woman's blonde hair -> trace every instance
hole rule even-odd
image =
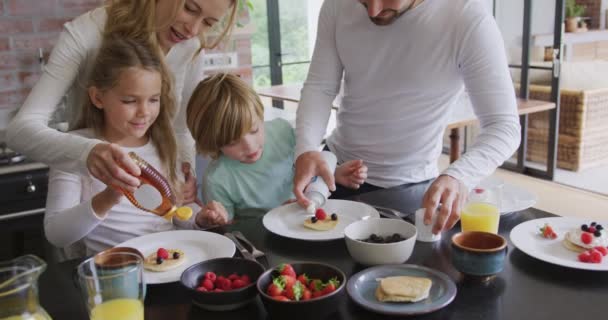
[[[116,86],[123,72],[130,68],[139,68],[150,71],[156,71],[161,75],[161,83],[160,110],[157,118],[148,130],[148,134],[156,147],[162,164],[169,177],[170,183],[175,187],[177,179],[176,169],[177,159],[177,144],[172,123],[176,110],[176,104],[172,90],[171,76],[159,53],[148,43],[121,37],[105,39],[94,64],[87,87],[95,87],[102,92]],[[92,128],[97,136],[103,136],[105,124],[104,110],[97,108],[89,98],[81,113],[80,118],[76,125],[75,129],[84,128]]]
[[[104,37],[109,37],[117,35],[133,39],[140,39],[156,45],[161,50],[155,33],[159,30],[156,19],[156,5],[158,0],[106,0],[107,20],[104,31]],[[230,0],[232,3],[230,12],[218,25],[212,33],[217,35],[212,43],[207,43],[206,39],[207,35],[203,32],[198,35],[201,45],[200,50],[205,49],[214,48],[220,43],[230,36],[232,29],[235,24],[237,17],[238,5],[237,0]],[[173,20],[180,9],[184,7],[185,0],[173,0],[174,4],[173,10],[171,14]]]
[[[236,75],[221,73],[209,77],[199,83],[193,93],[187,107],[187,125],[196,143],[197,152],[210,156],[213,160],[218,158],[221,153],[220,149],[230,143],[238,140],[251,131],[256,116],[262,121],[264,116],[263,106],[259,97],[251,87]]]

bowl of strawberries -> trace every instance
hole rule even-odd
[[[313,262],[296,262],[287,264],[282,264],[265,272],[258,278],[257,289],[270,317],[274,319],[295,319],[322,319],[336,311],[340,301],[344,296],[344,289],[346,282],[346,276],[342,271],[331,265]]]
[[[209,310],[218,311],[233,310],[244,306],[253,301],[257,297],[256,281],[265,270],[263,266],[255,261],[238,258],[217,258],[198,263],[190,267],[183,272],[180,281],[183,286],[190,292],[194,304],[202,308]]]

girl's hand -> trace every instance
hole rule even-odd
[[[133,161],[118,145],[107,143],[97,143],[90,152],[86,161],[88,170],[93,176],[107,185],[122,188],[134,192],[140,184],[139,179],[135,177],[141,174],[139,167]]]
[[[210,201],[197,215],[195,221],[197,225],[201,227],[208,226],[220,226],[228,224],[228,215],[226,210],[222,204],[215,201]]]
[[[360,185],[364,183],[367,177],[368,168],[364,165],[362,160],[352,160],[344,163],[336,168],[335,175],[336,182],[341,185],[353,189],[358,189]]]
[[[186,204],[194,202],[204,208],[200,201],[197,197],[197,188],[196,179],[192,173],[190,163],[186,162],[182,162],[182,171],[186,180],[182,186],[182,190],[183,203]]]
[[[123,196],[123,193],[116,189],[112,187],[106,187],[104,190],[97,194],[92,198],[92,207],[94,212],[99,218],[103,219],[112,208],[120,202]]]

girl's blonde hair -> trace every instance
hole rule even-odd
[[[218,158],[221,153],[221,148],[241,138],[251,130],[256,116],[263,120],[264,115],[263,106],[259,97],[250,86],[236,75],[221,73],[209,77],[199,83],[193,93],[187,107],[187,125],[196,143],[197,152],[210,156],[213,160]]]
[[[102,92],[116,86],[122,73],[129,68],[139,68],[150,71],[156,71],[161,75],[161,83],[160,110],[157,118],[147,131],[158,152],[159,157],[167,173],[171,184],[175,187],[177,179],[176,169],[177,145],[172,123],[173,118],[176,111],[176,104],[172,90],[171,76],[159,53],[148,43],[121,37],[105,39],[94,64],[87,87],[95,87]],[[97,136],[102,136],[105,125],[104,111],[98,108],[88,99],[81,113],[80,118],[76,125],[75,129],[84,128],[92,128]]]
[[[156,21],[156,5],[158,0],[106,0],[107,20],[104,31],[104,37],[119,35],[127,38],[144,40],[155,45],[160,50],[156,34],[159,28]],[[207,43],[206,35],[203,31],[198,35],[201,45],[200,50],[205,49],[214,48],[231,34],[232,30],[237,18],[238,0],[230,0],[232,3],[230,12],[218,25],[212,32],[217,31],[217,35],[212,43]],[[171,16],[173,20],[180,9],[184,7],[185,0],[172,0],[174,4],[173,10]]]

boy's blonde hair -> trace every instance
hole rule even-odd
[[[199,83],[193,93],[187,107],[187,125],[196,143],[197,152],[210,156],[213,160],[218,158],[221,153],[221,148],[241,138],[251,130],[256,116],[262,121],[264,114],[262,102],[253,89],[236,75],[221,73],[209,77]]]
[[[156,20],[156,5],[159,0],[106,0],[107,21],[105,26],[104,37],[119,36],[147,41],[153,44],[160,49],[156,35],[158,28]],[[201,49],[215,48],[220,43],[226,39],[229,38],[237,18],[238,4],[238,0],[231,0],[230,12],[209,32],[214,35],[214,41],[207,43],[207,35],[203,31],[198,35],[201,45]],[[179,9],[184,7],[185,0],[173,0],[174,4],[171,17],[175,17]]]
[[[115,37],[105,39],[94,64],[87,87],[95,87],[102,91],[108,90],[116,86],[122,73],[129,68],[135,67],[150,71],[155,71],[160,74],[162,83],[161,87],[160,108],[158,117],[150,127],[147,133],[158,151],[158,155],[168,174],[170,182],[175,186],[177,179],[176,169],[177,165],[177,145],[172,122],[176,109],[171,76],[158,51],[154,49],[152,44],[126,38]],[[72,129],[92,128],[97,136],[102,136],[105,125],[104,111],[96,107],[88,98],[76,124]]]

